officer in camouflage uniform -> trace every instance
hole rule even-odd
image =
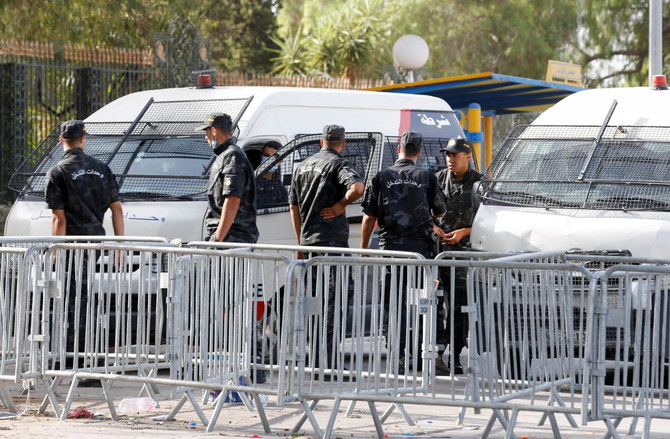
[[[84,153],[86,142],[86,132],[84,122],[77,120],[70,120],[61,124],[61,133],[59,138],[64,150],[63,158],[48,171],[45,197],[47,206],[52,210],[52,235],[105,235],[103,224],[104,215],[109,208],[112,214],[112,224],[115,235],[124,235],[123,213],[116,179],[107,165]],[[81,283],[76,282],[77,276],[73,266],[68,268],[70,275],[68,305],[68,330],[66,336],[66,351],[72,352],[85,350],[86,320],[86,312],[89,294],[87,288],[88,252],[83,252],[81,264],[82,270]],[[79,387],[100,387],[100,380],[80,380]],[[76,297],[78,293],[80,314],[78,323],[76,319]],[[75,364],[72,360],[68,360],[68,368]],[[71,253],[66,259],[72,263]],[[74,327],[78,328],[76,337]]]
[[[447,168],[437,173],[437,178],[445,198],[447,209],[446,214],[439,222],[440,228],[436,230],[436,234],[440,240],[443,251],[458,251],[469,250],[471,228],[476,212],[472,202],[473,184],[481,179],[481,174],[470,168],[470,162],[472,158],[472,145],[468,139],[451,139],[445,148],[440,149],[446,154]],[[462,374],[463,370],[459,357],[462,350],[467,344],[468,326],[467,314],[461,313],[461,307],[467,305],[467,290],[466,286],[467,268],[456,268],[454,282],[454,307],[453,320],[454,342],[453,350],[455,359],[452,363],[451,371],[456,374]],[[438,313],[437,344],[445,347],[449,344],[452,322],[446,317],[444,302],[451,303],[451,268],[440,268],[440,280],[446,295],[438,300]],[[449,370],[441,360],[443,352],[439,352],[438,367]],[[446,321],[446,330],[442,323]]]
[[[300,246],[348,247],[349,225],[345,213],[346,206],[356,201],[364,193],[364,185],[360,176],[348,161],[340,156],[346,144],[345,129],[338,125],[326,125],[323,130],[320,146],[320,151],[304,160],[294,172],[289,193],[289,208],[296,238]],[[333,332],[335,297],[335,276],[330,275],[330,279],[327,315],[328,320],[326,353],[325,359],[329,365],[333,349]],[[297,258],[303,258],[306,256],[299,251]],[[327,253],[334,256],[339,253]],[[318,255],[314,252],[310,255]],[[334,370],[336,365],[332,365]]]
[[[259,233],[256,223],[256,213],[255,209],[256,187],[252,167],[246,155],[232,137],[232,120],[230,116],[224,113],[213,113],[206,119],[204,124],[197,130],[204,130],[206,139],[217,156],[212,166],[208,188],[209,196],[209,209],[205,221],[209,234],[209,241],[215,241],[254,243],[258,241]]]
[[[427,170],[416,168],[416,160],[420,157],[423,140],[422,135],[416,132],[408,131],[403,134],[398,145],[398,160],[390,167],[379,172],[367,187],[363,205],[364,214],[361,232],[361,247],[367,249],[376,221],[380,228],[380,245],[382,249],[416,252],[427,258],[433,257],[434,241],[434,218],[443,216],[446,208],[436,177]],[[402,363],[405,356],[405,315],[401,319],[399,347],[398,354]],[[391,275],[387,272],[385,310],[385,332],[388,332],[388,323]],[[398,288],[400,296],[398,300],[399,311],[403,312],[405,308],[404,288]],[[387,346],[393,349],[394,344],[387,339]]]

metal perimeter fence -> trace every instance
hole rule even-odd
[[[514,255],[467,252],[444,253],[431,261],[410,253],[371,250],[192,243],[184,247],[148,239],[124,237],[125,243],[108,238],[24,238],[0,239],[0,403],[9,410],[16,410],[7,382],[41,387],[46,393],[38,411],[51,410],[64,420],[82,380],[99,379],[112,419],[118,419],[112,383],[123,380],[159,402],[166,398],[178,401],[166,419],[171,421],[188,402],[211,432],[223,409],[236,398],[259,415],[264,432],[272,433],[272,421],[265,412],[266,399],[280,407],[298,405],[304,413],[292,429],[296,433],[308,421],[318,437],[331,437],[342,402],[348,402],[347,414],[359,403],[365,403],[378,436],[384,438],[384,422],[393,411],[399,411],[408,424],[413,424],[407,405],[460,406],[462,421],[470,409],[491,411],[490,420],[481,437],[487,437],[497,422],[512,436],[519,411],[541,412],[556,437],[561,436],[557,416],[565,416],[572,427],[595,421],[602,422],[608,435],[620,437],[617,427],[623,418],[644,419],[644,437],[648,437],[652,418],[670,418],[669,335],[668,331],[670,263],[612,256],[573,255],[559,252]],[[468,315],[469,336],[465,374],[444,376],[435,372],[436,357],[446,348],[445,362],[454,357],[452,332],[448,347],[436,344],[436,305],[446,289],[449,320],[457,311]],[[467,300],[459,311],[453,305],[455,283],[439,285],[439,270],[466,272]],[[335,402],[327,424],[322,426],[313,412],[324,399]],[[64,401],[58,394],[59,387],[69,381],[69,389]],[[297,251],[311,252],[311,259],[294,259]],[[168,386],[170,393],[159,397],[158,386]]]
[[[7,190],[7,184],[13,172],[60,122],[71,119],[84,119],[106,104],[129,93],[152,89],[185,86],[190,72],[211,69],[208,59],[185,52],[184,59],[171,59],[178,53],[170,49],[168,57],[146,50],[106,49],[67,44],[0,41],[0,136],[2,143],[0,150],[0,202],[12,201],[14,194]],[[278,77],[269,75],[211,71],[217,74],[213,85],[246,85],[330,88],[364,88],[382,85],[382,81],[360,79],[353,85],[345,78],[330,79],[314,77]],[[161,40],[162,46],[171,47],[171,41]],[[187,73],[177,75],[175,71],[183,71]]]

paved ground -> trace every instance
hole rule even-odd
[[[314,432],[308,423],[296,434],[291,434],[291,430],[303,413],[297,403],[280,408],[271,400],[265,408],[271,423],[272,434],[264,433],[258,415],[241,405],[226,405],[213,432],[206,433],[193,408],[187,403],[174,421],[168,422],[161,420],[175,404],[174,400],[167,399],[168,389],[163,387],[159,398],[161,407],[142,414],[123,415],[119,422],[109,419],[109,410],[103,400],[101,388],[78,388],[73,409],[84,407],[97,415],[96,419],[69,419],[61,422],[53,417],[53,411],[49,410],[46,416],[36,415],[37,409],[45,392],[38,389],[22,396],[19,386],[13,386],[12,392],[21,415],[13,417],[0,412],[0,437],[13,438],[39,437],[62,438],[80,437],[113,438],[140,438],[239,437],[314,437]],[[411,437],[442,438],[472,438],[481,437],[491,414],[487,409],[476,415],[471,409],[467,412],[464,425],[457,424],[459,409],[451,407],[421,406],[406,406],[408,412],[415,422],[410,426],[396,409],[384,424],[385,435],[389,438]],[[333,438],[369,438],[376,434],[367,406],[359,402],[352,415],[345,416],[346,405],[342,405],[334,430]],[[537,425],[541,415],[537,413],[525,412],[520,414],[515,431],[517,437],[538,438],[549,438],[554,437],[548,423],[544,426]],[[577,429],[571,428],[563,417],[558,417],[562,438],[604,437],[605,427],[602,422],[595,422]],[[118,398],[116,408],[123,397],[137,396],[140,388],[136,385],[118,383],[113,386],[113,394]],[[652,424],[652,438],[670,438],[670,421],[654,420]],[[332,406],[332,400],[321,403],[315,414],[322,428],[326,426]],[[626,435],[630,421],[625,421],[619,430],[623,437],[642,437],[642,422],[633,436]],[[499,438],[505,437],[505,432],[497,422],[490,437]],[[62,387],[59,393],[62,399],[67,392],[67,387]],[[205,412],[208,417],[212,411],[212,406],[205,406]],[[380,403],[379,410],[383,410],[389,405]]]

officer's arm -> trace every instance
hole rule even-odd
[[[360,180],[351,185],[343,198],[331,207],[328,207],[321,210],[321,216],[326,219],[333,218],[343,214],[345,211],[346,206],[356,201],[363,195],[365,188],[364,184]]]
[[[240,197],[232,195],[227,195],[224,200],[222,207],[221,217],[215,233],[215,240],[220,242],[224,240],[228,233],[233,223],[238,211],[241,200]]]
[[[361,227],[361,239],[360,248],[369,248],[369,242],[377,220],[377,217],[368,214],[364,214]]]
[[[291,221],[293,226],[294,232],[298,245],[300,245],[301,225],[301,221],[299,207],[296,205],[289,205],[290,211]]]
[[[109,207],[112,212],[112,222],[114,234],[118,236],[124,235],[124,230],[123,211],[122,206],[120,201],[117,201],[110,204]]]
[[[55,236],[61,236],[66,234],[66,220],[65,213],[63,209],[53,209],[52,212],[52,234]]]

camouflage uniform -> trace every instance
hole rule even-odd
[[[438,224],[446,233],[459,229],[471,227],[477,210],[472,205],[473,184],[481,179],[481,174],[471,169],[468,170],[464,177],[460,180],[455,179],[450,171],[446,169],[437,173],[436,175],[445,198],[447,208],[445,216],[439,219]],[[467,344],[468,324],[467,314],[461,313],[461,307],[467,305],[467,268],[456,268],[454,283],[454,317],[453,321],[454,333],[454,352],[458,355]],[[444,302],[451,303],[450,291],[451,287],[451,269],[443,268],[439,270],[440,280],[446,295],[438,300],[438,308],[436,340],[437,344],[445,346],[450,345],[451,319],[446,318]],[[458,244],[442,244],[442,251],[461,251],[469,249],[470,237],[466,235]],[[446,329],[440,322],[446,322]]]
[[[320,151],[306,159],[294,172],[289,195],[289,204],[299,207],[301,226],[300,244],[308,246],[348,247],[349,225],[345,214],[329,219],[321,218],[321,209],[333,206],[343,198],[351,186],[362,179],[346,159],[342,158],[338,152],[330,148],[322,147]],[[336,368],[336,364],[331,364],[333,349],[335,349],[334,336],[336,281],[334,270],[330,271],[328,288],[326,342],[325,357],[320,357],[320,361],[326,361],[322,366]],[[314,270],[312,289],[316,288],[318,276]],[[349,281],[349,295],[353,293],[352,289],[353,283]],[[325,254],[313,252],[309,256],[316,256]],[[336,253],[325,253],[329,255],[340,255]]]
[[[314,246],[348,247],[349,224],[345,215],[329,219],[322,218],[320,213],[323,208],[329,207],[340,201],[353,184],[363,180],[346,159],[342,158],[338,152],[330,148],[322,148],[319,152],[309,157],[295,170],[289,195],[289,204],[298,206],[300,212],[301,226],[300,244]]]
[[[110,204],[119,200],[118,185],[116,179],[107,165],[92,157],[85,154],[81,148],[71,148],[65,152],[62,160],[48,171],[47,177],[46,198],[47,206],[51,209],[64,209],[66,220],[66,235],[105,235],[103,224],[104,215]]]
[[[230,195],[240,197],[240,205],[233,223],[228,233],[224,239],[225,242],[237,242],[254,243],[258,241],[259,233],[256,223],[256,213],[255,209],[256,187],[252,167],[248,159],[240,147],[234,144],[234,139],[230,139],[214,148],[214,152],[217,156],[211,170],[208,188],[209,192],[209,208],[205,222],[210,235],[210,241],[213,237],[221,217],[222,208],[225,197]]]
[[[428,258],[432,257],[432,251],[434,247],[433,232],[433,213],[437,215],[443,214],[446,208],[436,177],[427,170],[417,169],[413,160],[400,158],[392,166],[377,173],[366,190],[363,206],[363,213],[376,217],[380,228],[381,247],[386,250],[397,250],[417,252]],[[398,285],[398,310],[401,314],[399,332],[399,337],[397,345],[399,358],[404,362],[405,350],[406,316],[404,312],[406,308],[406,289],[404,285]],[[384,334],[388,340],[388,326],[391,298],[391,272],[387,270],[385,283],[386,287],[384,304]],[[399,274],[401,278],[406,279],[407,275]],[[417,330],[421,333],[421,327]]]

